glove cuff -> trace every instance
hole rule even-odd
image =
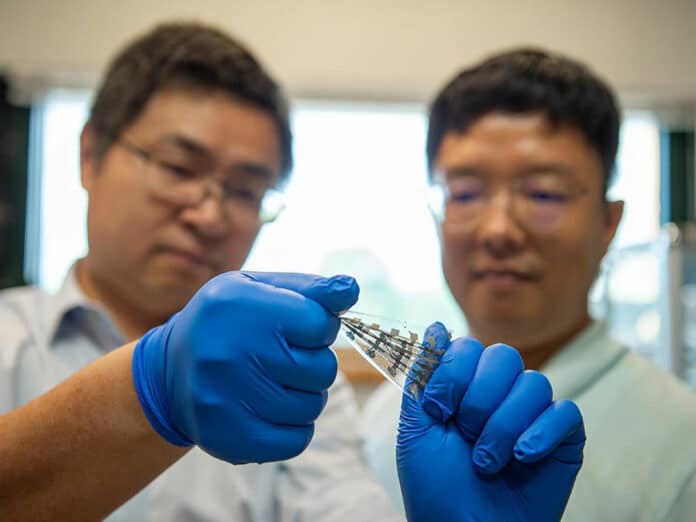
[[[177,446],[192,446],[193,442],[168,421],[168,410],[165,386],[161,360],[166,357],[165,346],[161,341],[163,336],[167,336],[172,324],[168,323],[150,330],[137,342],[132,359],[132,367],[133,379],[137,396],[144,412],[154,430],[161,436],[170,443]]]

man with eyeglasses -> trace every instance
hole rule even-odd
[[[588,293],[619,224],[624,203],[606,199],[619,139],[619,109],[610,88],[582,64],[557,54],[531,49],[515,49],[490,58],[457,74],[439,93],[430,107],[427,152],[432,184],[433,211],[439,223],[443,271],[449,287],[466,318],[471,334],[486,345],[503,341],[519,349],[527,368],[540,369],[552,382],[556,399],[574,399],[583,410],[588,436],[585,461],[564,517],[567,521],[640,521],[693,520],[696,512],[696,400],[684,385],[610,338],[605,322],[592,320],[588,312]],[[367,457],[371,468],[390,491],[395,504],[400,504],[392,447],[396,438],[396,418],[385,415],[400,401],[397,393],[386,385],[369,400],[364,417]],[[479,413],[485,419],[490,413],[485,409]]]
[[[71,269],[60,292],[52,297],[30,288],[5,291],[0,300],[0,519],[101,519],[113,511],[110,520],[243,520],[274,521],[391,520],[400,518],[361,460],[353,399],[329,347],[338,333],[338,314],[354,305],[359,290],[353,277],[239,271],[262,224],[273,220],[282,208],[281,187],[292,166],[291,137],[285,100],[274,81],[242,46],[217,30],[194,24],[163,25],[132,43],[114,59],[99,90],[81,137],[81,177],[88,196],[88,254]],[[585,435],[579,410],[572,401],[552,401],[550,384],[542,374],[524,372],[518,351],[503,345],[485,352],[475,340],[450,340],[444,326],[436,322],[425,335],[435,354],[447,354],[415,397],[404,396],[400,470],[410,520],[559,520],[580,467]],[[498,396],[495,421],[466,428],[478,404]],[[463,389],[479,389],[480,399],[463,404]],[[473,439],[463,439],[461,429],[475,430]],[[149,487],[119,508],[154,479]]]

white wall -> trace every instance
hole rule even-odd
[[[565,51],[590,62],[625,95],[641,95],[649,98],[692,100],[696,97],[696,0],[504,0],[481,2],[466,0],[273,0],[0,0],[0,66],[9,66],[17,75],[28,76],[82,73],[92,82],[113,51],[128,39],[161,20],[190,17],[219,24],[250,44],[293,94],[357,98],[391,98],[424,100],[462,64],[468,63],[498,48],[530,42]]]

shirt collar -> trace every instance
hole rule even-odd
[[[78,260],[70,268],[59,291],[49,298],[47,330],[49,346],[53,345],[63,326],[69,320],[77,322],[82,330],[92,337],[103,350],[108,351],[125,343],[125,338],[113,322],[105,308],[97,302],[89,299],[85,294],[79,284],[77,273]]]
[[[573,339],[559,352],[552,357],[541,369],[553,386],[555,399],[575,399],[611,369],[629,351],[610,336],[607,323],[603,321],[595,321]]]

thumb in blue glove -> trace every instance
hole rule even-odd
[[[230,272],[214,277],[200,289],[186,306],[165,324],[150,331],[137,343],[133,358],[133,375],[136,391],[144,411],[155,430],[171,443],[182,446],[196,444],[209,454],[232,463],[262,462],[288,459],[302,452],[313,437],[314,423],[326,404],[327,390],[337,375],[336,355],[327,347],[335,340],[340,323],[335,314],[352,306],[357,299],[359,289],[354,279],[345,275],[328,278],[302,274],[278,273]]]
[[[408,520],[414,522],[438,520],[534,521],[539,522],[560,520],[582,462],[585,435],[581,414],[572,401],[552,401],[552,391],[548,380],[539,372],[523,370],[522,359],[517,351],[507,345],[496,345],[486,349],[475,339],[461,338],[450,342],[443,324],[435,323],[428,328],[424,337],[435,344],[434,349],[446,350],[420,397],[404,393],[397,442],[397,466]]]

